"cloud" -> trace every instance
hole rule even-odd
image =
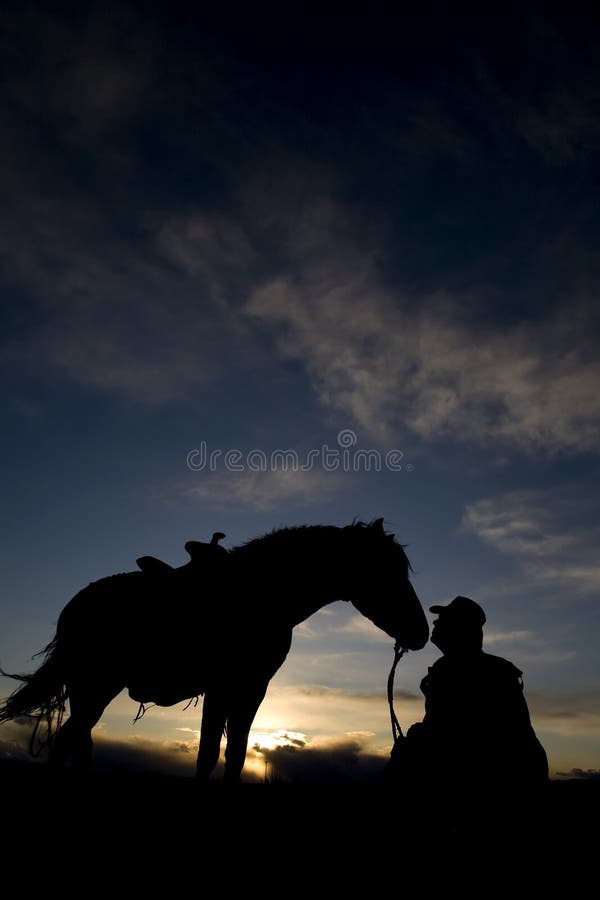
[[[141,738],[136,736],[126,740],[115,740],[103,735],[99,735],[94,737],[94,749],[93,768],[98,771],[131,771],[190,777],[194,776],[197,751],[197,741],[160,741]]]
[[[597,548],[600,537],[594,500],[580,488],[560,487],[546,490],[515,491],[492,498],[484,498],[466,507],[463,519],[463,528],[502,552],[515,557],[523,567],[528,577],[540,582],[562,586],[581,594],[597,592],[600,587],[600,565],[597,560]],[[581,521],[589,517],[592,524],[582,528]]]
[[[533,632],[525,630],[514,630],[516,631],[500,632],[486,632],[485,637],[485,643],[489,645],[502,644],[511,644],[515,642],[520,642],[524,641],[529,642],[537,639]]]
[[[589,780],[600,780],[600,769],[588,769],[574,768],[569,771],[555,773],[560,777]]]
[[[345,635],[354,636],[362,640],[379,643],[384,643],[389,646],[390,640],[389,636],[370,621],[362,615],[355,615],[342,625],[335,628],[332,632]]]
[[[163,39],[149,18],[142,19],[126,7],[73,18],[29,8],[0,14],[6,62],[4,89],[9,99],[0,112],[3,141],[0,178],[6,213],[0,238],[7,302],[28,306],[27,316],[5,334],[0,357],[5,366],[47,379],[48,373],[94,390],[107,391],[151,406],[181,401],[189,405],[222,365],[222,347],[226,341],[232,358],[245,359],[244,345],[222,308],[221,285],[207,265],[204,279],[189,280],[172,263],[167,252],[175,239],[174,214],[169,210],[152,211],[150,177],[135,137],[140,121],[157,121],[166,115]],[[215,256],[215,240],[207,250],[207,259]],[[206,226],[219,231],[216,217]],[[202,82],[201,65],[193,77]]]
[[[31,762],[32,758],[29,751],[29,747],[32,730],[32,725],[30,720],[22,718],[5,723],[0,728],[0,760],[8,761]]]
[[[519,666],[547,664],[545,665],[554,665],[573,659],[577,656],[576,651],[567,649],[549,646],[545,640],[538,634],[524,629],[504,632],[484,632],[484,650],[502,654],[506,653],[512,656],[513,652],[517,652],[514,645],[518,644],[518,658],[515,663]]]
[[[269,780],[288,781],[299,783],[377,782],[388,755],[379,754],[367,747],[373,732],[357,732],[347,735],[308,737],[302,733],[280,730],[271,732],[251,731],[244,776],[244,781],[264,780],[265,760],[269,765]],[[153,740],[135,736],[125,739],[117,739],[95,732],[92,771],[120,773],[142,773],[193,778],[197,749],[197,740]],[[30,723],[18,724],[2,725],[0,733],[0,762],[33,762],[27,750],[31,727]],[[223,773],[223,757],[213,777],[220,778]]]
[[[346,235],[341,236],[344,209],[338,206],[333,213],[314,212],[325,234],[318,250],[303,235],[303,225],[288,237],[293,250],[282,275],[257,281],[256,271],[249,273],[261,235],[219,213],[170,218],[155,226],[159,256],[144,259],[122,246],[103,242],[101,259],[59,231],[45,244],[54,266],[69,263],[47,323],[30,344],[29,354],[82,383],[105,389],[117,389],[148,403],[191,398],[193,390],[220,372],[219,356],[223,347],[241,365],[265,352],[255,331],[258,324],[273,336],[279,356],[304,363],[321,404],[342,411],[377,441],[390,444],[409,430],[428,443],[448,439],[486,446],[501,444],[526,450],[571,453],[597,451],[600,441],[600,368],[589,336],[553,319],[500,328],[470,319],[460,298],[446,294],[414,297],[401,288],[392,294],[381,287],[371,258]],[[27,241],[20,269],[29,282],[37,273],[40,293],[49,276]],[[249,300],[240,307],[242,275],[246,278]],[[164,266],[167,259],[178,268]]]
[[[171,216],[160,224],[155,238],[158,249],[165,257],[184,269],[192,276],[204,275],[214,282],[216,272],[224,279],[232,273],[239,273],[240,269],[247,269],[255,257],[254,249],[243,226],[221,213],[203,214],[196,212],[188,216]]]
[[[10,229],[3,233],[0,249],[10,261],[11,276],[29,295],[31,325],[26,332],[4,337],[1,359],[6,364],[36,374],[53,374],[90,388],[117,393],[142,403],[157,405],[175,401],[191,402],[221,367],[221,347],[226,340],[232,351],[238,340],[218,308],[218,300],[211,284],[191,284],[156,255],[147,252],[143,239],[134,244],[116,233],[108,235],[107,221],[100,207],[88,208],[84,199],[69,194],[57,195],[50,186],[22,192],[18,198],[18,213]],[[235,355],[242,361],[246,353],[240,343]]]
[[[367,709],[382,699],[373,693],[337,690],[318,686],[302,686],[284,690],[288,698],[304,696],[325,709],[323,721],[328,733],[309,733],[292,729],[262,727],[257,720],[251,732],[244,779],[263,781],[265,776],[265,761],[269,764],[267,779],[303,783],[379,782],[389,754],[389,739],[380,745],[377,731],[363,728],[330,733],[332,724],[336,724],[334,712],[344,707],[353,709],[355,716],[360,707]],[[117,738],[96,728],[94,735],[93,771],[143,773],[193,778],[197,748],[197,730],[177,727],[178,732],[189,734],[189,739],[152,739],[139,735]],[[549,750],[549,735],[556,734],[571,740],[574,752],[582,752],[576,740],[582,737],[596,738],[600,730],[600,704],[597,692],[592,691],[585,693],[528,693],[527,699],[536,731]],[[28,751],[31,724],[27,719],[3,724],[0,730],[0,761],[26,763],[33,763]],[[561,777],[597,777],[594,770],[574,769],[572,773],[560,772]],[[403,691],[403,698],[413,705],[419,699]],[[214,777],[222,777],[223,755]],[[291,707],[286,704],[287,712],[284,719],[289,718]],[[38,762],[44,764],[43,756]]]
[[[377,783],[382,780],[383,770],[387,761],[387,755],[373,753],[365,748],[365,735],[355,733],[352,737],[348,736],[316,739],[301,746],[291,743],[270,749],[262,747],[259,753],[268,767],[266,773],[268,780],[275,782],[279,781],[299,784],[308,783]]]
[[[515,130],[546,163],[553,165],[562,165],[576,161],[581,164],[592,148],[597,148],[600,141],[600,127],[595,112],[599,98],[597,85],[578,85],[576,89],[572,89],[563,84],[548,91],[537,104],[528,104],[515,111]]]
[[[328,687],[321,685],[302,685],[298,686],[290,686],[285,689],[288,694],[294,693],[303,697],[316,698],[320,701],[332,701],[339,704],[348,703],[361,703],[370,704],[383,698],[381,692],[358,691]],[[421,698],[412,692],[399,690],[395,690],[395,698],[410,702],[421,703]]]
[[[312,503],[338,491],[343,483],[342,478],[334,473],[309,470],[305,471],[289,469],[273,469],[265,472],[245,471],[240,473],[227,471],[212,473],[206,476],[201,474],[197,475],[198,481],[193,487],[183,489],[183,495],[214,509],[220,509],[242,505],[261,511],[273,509],[284,503],[296,502],[302,505]]]
[[[371,690],[358,690],[352,687],[332,687],[321,684],[289,684],[275,679],[271,684],[266,698],[258,713],[253,727],[258,731],[268,732],[280,729],[285,726],[286,730],[309,734],[335,733],[344,734],[356,731],[371,732],[377,736],[377,744],[387,746],[390,740],[390,720],[385,683],[388,666],[382,665],[380,675],[380,686]],[[394,692],[396,712],[402,723],[409,725],[423,717],[423,698],[412,691],[402,687],[403,681],[399,678],[399,685]],[[342,674],[349,665],[346,657],[335,663],[335,673]],[[299,667],[305,673],[311,668],[302,659]],[[370,669],[372,677],[373,666],[371,661]],[[356,668],[351,671],[356,678]]]
[[[300,278],[281,277],[265,283],[252,293],[245,312],[274,333],[281,356],[304,362],[321,401],[352,416],[354,422],[383,442],[409,429],[427,442],[447,438],[483,445],[499,442],[529,451],[541,448],[551,452],[579,452],[598,449],[600,442],[600,397],[595,387],[600,379],[600,366],[586,332],[574,334],[551,316],[545,321],[499,328],[469,319],[459,299],[451,295],[413,296],[402,290],[394,294],[382,289],[368,257],[331,238],[321,260],[308,266]]]
[[[577,657],[577,652],[573,649],[566,649],[562,643],[558,646],[553,646],[543,637],[538,633],[526,630],[484,632],[484,650],[502,654],[507,653],[511,658],[513,653],[519,653],[515,663],[520,667],[532,665],[553,665],[566,662]]]
[[[295,747],[300,749],[306,745],[307,741],[307,737],[304,733],[280,730],[272,732],[257,732],[253,730],[250,732],[249,744],[257,751],[271,750],[280,747]]]
[[[210,288],[193,288],[159,259],[145,258],[142,250],[115,236],[107,237],[101,213],[84,209],[83,204],[75,198],[53,196],[42,190],[39,196],[24,194],[19,197],[19,214],[10,231],[4,233],[0,249],[11,261],[11,276],[28,292],[31,306],[31,326],[27,332],[4,338],[1,358],[5,365],[18,366],[32,373],[51,373],[94,389],[119,393],[143,403],[158,404],[180,400],[193,401],[195,394],[220,368],[219,349],[225,339],[235,342],[225,321],[217,315]],[[245,352],[239,347],[240,360]]]
[[[588,735],[597,737],[600,732],[600,696],[598,691],[591,690],[586,692],[558,692],[554,694],[543,692],[527,692],[527,700],[536,728],[564,735]]]
[[[323,406],[341,411],[382,443],[412,433],[427,443],[445,439],[485,446],[503,444],[525,450],[570,453],[598,450],[600,431],[599,369],[592,326],[594,299],[579,286],[538,317],[507,325],[495,293],[481,274],[465,289],[444,290],[445,272],[437,271],[437,289],[416,288],[413,273],[399,271],[394,289],[382,273],[399,252],[367,209],[352,210],[341,200],[344,166],[351,166],[351,153],[332,167],[287,149],[276,129],[288,115],[303,135],[308,123],[272,97],[250,112],[238,96],[243,72],[235,65],[178,55],[174,72],[164,72],[174,48],[153,23],[125,10],[69,20],[29,9],[21,14],[4,13],[2,22],[11,52],[2,125],[6,141],[0,176],[12,217],[0,243],[11,279],[30,293],[30,325],[5,345],[4,361],[44,374],[49,370],[92,389],[115,392],[145,403],[192,402],[210,379],[236,365],[247,371],[256,360],[271,374],[285,360],[301,361]],[[423,159],[469,160],[481,154],[481,127],[468,128],[445,99],[417,94],[407,106],[406,128],[389,137],[395,161],[401,147],[406,180],[426,178]],[[564,157],[591,134],[595,96],[592,88],[582,97],[569,86],[555,86],[540,104],[527,104],[520,119],[514,102],[502,97],[502,127],[532,147],[559,146]],[[184,172],[206,169],[221,187],[220,204],[202,205],[203,191],[183,193],[180,182],[171,183],[170,161],[180,157]],[[228,170],[221,158],[230,131],[245,147],[250,135],[259,140],[261,164],[254,161],[250,178],[239,163]],[[139,124],[158,136],[147,159],[140,149]],[[168,199],[156,185],[156,157],[163,153]],[[41,142],[31,124],[39,119],[51,140]],[[490,97],[479,82],[477,98],[487,112]],[[281,115],[274,129],[266,124],[273,107]],[[547,287],[542,277],[535,287],[537,303]],[[566,134],[555,136],[560,122]]]
[[[117,739],[97,729],[94,732],[94,750],[91,768],[95,771],[118,771],[141,772],[178,776],[194,776],[197,750],[197,740],[154,740],[135,735],[125,739]],[[29,741],[33,724],[29,720],[2,725],[0,732],[0,760],[27,762],[34,762],[29,753]],[[43,764],[47,761],[43,752],[37,761]]]

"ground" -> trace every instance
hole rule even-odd
[[[368,878],[369,892],[398,887],[409,877],[433,887],[449,879],[457,889],[481,876],[491,884],[510,879],[555,885],[567,875],[571,889],[593,859],[598,836],[596,813],[600,796],[600,782],[553,782],[535,804],[511,805],[503,810],[486,808],[483,797],[450,810],[396,795],[383,786],[311,786],[244,784],[232,789],[215,782],[204,789],[192,780],[131,774],[54,775],[44,767],[9,763],[0,766],[5,832],[4,859],[20,859],[31,871],[32,861],[43,860],[39,874],[49,875],[50,860],[68,867],[73,858],[96,878],[153,887],[153,873],[183,888],[215,877],[226,886],[230,879],[248,878],[248,894],[288,890],[291,873],[302,892],[329,883],[356,889],[356,879]]]

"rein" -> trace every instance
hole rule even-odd
[[[397,642],[394,646],[394,660],[388,677],[387,686],[387,695],[390,714],[392,732],[394,745],[399,738],[404,737],[400,724],[395,712],[393,702],[394,679],[397,666],[402,657],[408,651],[404,648],[401,648]]]

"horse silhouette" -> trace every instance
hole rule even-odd
[[[348,526],[302,526],[278,529],[228,551],[218,545],[219,533],[210,544],[186,543],[192,561],[177,569],[147,556],[137,561],[142,571],[118,574],[93,582],[77,594],[60,613],[55,637],[47,647],[43,664],[31,675],[12,676],[24,682],[0,707],[0,722],[27,715],[48,724],[51,764],[62,767],[69,759],[73,767],[84,768],[89,762],[92,750],[91,732],[109,703],[125,686],[134,700],[166,706],[204,694],[197,775],[207,780],[219,760],[221,736],[226,732],[225,781],[238,781],[244,764],[250,727],[271,680],[290,650],[293,628],[325,605],[340,599],[348,601],[405,649],[418,650],[425,646],[430,634],[426,618],[409,576],[410,564],[400,543],[383,529],[383,518],[367,524],[358,521]],[[62,716],[68,698],[71,716],[62,725]]]

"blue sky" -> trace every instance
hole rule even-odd
[[[3,14],[2,242],[3,542],[1,665],[19,671],[51,637],[59,610],[88,581],[133,568],[136,557],[150,553],[181,565],[186,541],[224,530],[228,547],[281,525],[348,522],[382,516],[409,550],[417,592],[426,606],[466,593],[488,612],[488,648],[522,667],[531,711],[555,772],[600,767],[598,498],[600,412],[597,293],[599,98],[595,23],[577,11],[554,13],[540,4],[517,4],[479,18],[437,8],[410,14],[383,4],[358,4],[340,17],[292,4],[264,14],[185,12],[161,5],[8,4]],[[305,749],[350,747],[354,755],[389,752],[384,691],[392,647],[339,603],[304,626],[256,721],[259,730],[302,734]],[[340,432],[352,432],[353,449],[400,452],[400,471],[249,470],[250,451],[338,449]],[[133,703],[121,696],[104,718],[104,738],[191,747],[199,711],[156,711],[132,729]],[[420,717],[419,681],[438,654],[432,647],[404,661],[398,674],[400,718],[406,726]],[[204,442],[209,450],[239,450],[243,470],[190,470],[188,454]]]

